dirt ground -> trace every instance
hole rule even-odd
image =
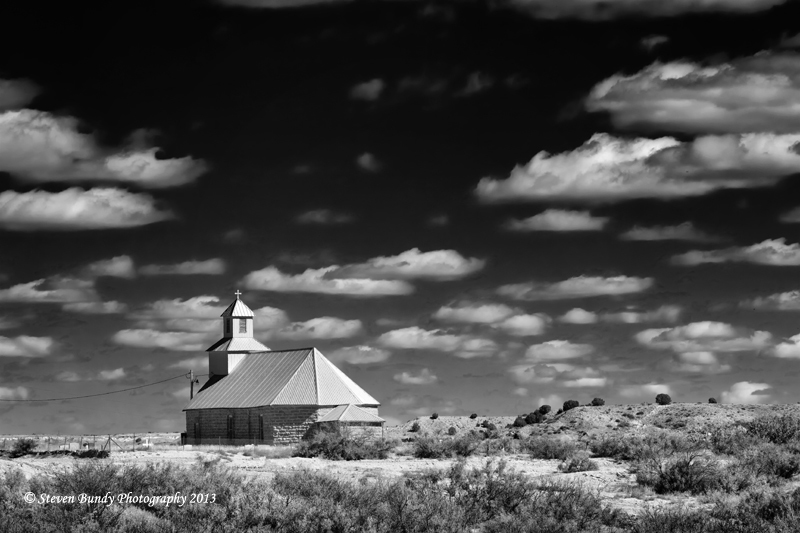
[[[800,416],[800,405],[753,406],[710,404],[676,404],[665,406],[639,404],[592,407],[580,407],[559,415],[550,414],[544,423],[520,428],[511,427],[516,416],[465,417],[443,416],[435,420],[419,418],[401,425],[386,428],[387,438],[409,441],[416,435],[409,431],[414,422],[419,423],[421,434],[444,434],[453,426],[459,435],[472,430],[477,430],[484,420],[495,424],[502,435],[543,434],[581,441],[600,434],[635,434],[651,426],[702,434],[717,426],[745,421],[767,413],[790,413]],[[455,460],[417,459],[404,454],[394,454],[386,460],[340,461],[287,457],[291,451],[260,445],[254,454],[251,449],[222,446],[184,448],[175,444],[177,434],[151,434],[151,450],[123,451],[114,445],[109,460],[120,465],[136,465],[165,462],[190,466],[201,460],[219,459],[232,468],[250,476],[268,480],[277,474],[307,469],[329,473],[346,480],[365,482],[394,479],[407,473],[448,468]],[[640,513],[649,507],[684,506],[691,508],[710,508],[711,504],[686,495],[658,496],[637,487],[634,475],[630,474],[626,463],[604,458],[595,459],[599,469],[595,471],[572,473],[558,472],[559,460],[535,460],[526,455],[501,453],[493,458],[478,456],[467,459],[469,466],[479,466],[490,460],[505,460],[511,468],[533,478],[548,478],[579,483],[588,489],[598,492],[607,505],[634,515]],[[62,469],[71,468],[79,460],[68,456],[43,456],[30,455],[19,458],[0,457],[0,473],[18,467],[28,477],[41,473],[50,474]],[[118,435],[113,438],[123,449],[132,450],[133,435]],[[800,481],[793,481],[787,489],[800,486]],[[38,435],[39,443],[42,450],[43,437]],[[10,441],[20,436],[4,436]]]

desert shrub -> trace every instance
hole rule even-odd
[[[90,458],[101,459],[108,458],[110,454],[109,450],[88,449],[80,451],[73,452],[73,457],[80,458]]]
[[[532,436],[523,441],[522,445],[525,450],[529,452],[531,457],[535,459],[558,459],[564,461],[576,453],[579,449],[577,444],[570,440],[538,436]]]
[[[590,459],[588,455],[585,453],[578,453],[566,459],[558,466],[558,470],[565,473],[581,472],[588,471],[598,470],[598,466],[596,462]]]
[[[710,450],[717,454],[735,455],[752,446],[758,441],[758,438],[748,432],[744,427],[737,425],[727,425],[714,428],[710,433],[709,440]]]
[[[658,394],[655,399],[656,403],[660,405],[668,405],[672,403],[671,397],[667,394]]]
[[[589,448],[596,457],[609,457],[624,460],[631,460],[635,458],[631,441],[629,438],[624,438],[618,435],[604,435],[589,442]]]
[[[456,428],[451,426],[448,430],[448,434],[452,436],[457,434],[457,432]]]
[[[412,425],[410,432],[419,432],[421,428],[419,422],[415,421]]]
[[[545,405],[539,406],[538,412],[542,414],[543,415],[547,415],[552,409],[550,405]]]
[[[482,421],[481,426],[491,432],[497,431],[497,426],[493,423],[487,421],[489,420],[486,420]]]
[[[528,414],[525,418],[525,422],[528,424],[536,424],[541,423],[545,416],[538,410]]]
[[[472,413],[469,418],[472,419],[476,419],[478,415],[476,413]]]
[[[777,444],[786,444],[792,441],[796,441],[800,435],[800,418],[789,414],[780,415],[772,414],[760,418],[756,418],[751,421],[743,423],[742,426],[752,435],[760,439]]]
[[[479,440],[472,435],[466,435],[450,439],[442,439],[431,436],[425,436],[417,438],[414,443],[413,453],[414,457],[421,458],[447,458],[455,456],[462,457],[467,457],[472,455],[477,451],[479,444]]]
[[[11,457],[21,457],[27,455],[31,453],[35,450],[37,446],[37,442],[33,439],[29,438],[20,438],[13,444],[11,452]]]
[[[622,417],[623,416],[627,418],[632,420],[636,418],[635,417],[633,414],[629,413],[623,413]]]
[[[718,403],[716,399],[712,397],[708,400],[709,405],[710,404],[714,404]]]
[[[563,413],[564,411],[563,409],[559,408],[556,413],[556,415],[559,415]]]
[[[430,417],[430,419],[434,420],[438,419],[439,416],[438,413],[433,413]]]
[[[518,416],[515,420],[513,424],[514,427],[525,427],[527,424],[526,420],[522,417]]]
[[[591,402],[591,406],[601,406],[605,404],[605,401],[601,398],[594,398]]]
[[[363,436],[353,437],[346,432],[342,432],[337,428],[316,432],[310,439],[301,441],[294,451],[293,456],[300,457],[321,457],[331,460],[352,460],[375,459],[386,459],[392,444],[384,440],[371,440]]]
[[[563,412],[566,412],[574,408],[579,407],[580,403],[575,400],[569,400],[563,403]]]
[[[739,467],[749,471],[754,475],[777,479],[790,479],[800,471],[800,457],[794,454],[780,446],[770,443],[766,443],[744,450],[739,457]]]
[[[725,471],[717,462],[699,454],[690,453],[668,459],[657,464],[647,463],[636,472],[636,481],[641,485],[652,487],[656,493],[661,494],[675,492],[688,492],[694,494],[700,494],[720,489],[724,486]]]

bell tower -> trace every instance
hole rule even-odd
[[[253,337],[254,329],[254,312],[240,299],[241,293],[238,289],[235,293],[236,298],[221,315],[223,328],[223,334],[222,338],[206,350],[209,355],[209,372],[211,377],[228,375],[238,364],[246,354],[269,351],[269,349]]]

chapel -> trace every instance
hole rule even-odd
[[[272,351],[254,338],[255,314],[240,298],[241,293],[236,291],[236,300],[221,314],[223,337],[207,349],[209,378],[186,406],[186,444],[295,444],[320,424],[332,424],[346,427],[355,432],[380,436],[385,421],[378,416],[379,402],[353,381],[314,347]]]

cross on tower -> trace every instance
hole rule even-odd
[[[237,291],[235,293],[237,299],[239,299],[239,298],[241,294],[241,293],[237,288]]]

